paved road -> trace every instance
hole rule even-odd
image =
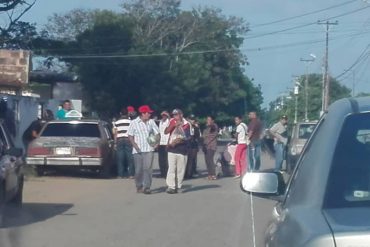
[[[6,228],[0,231],[0,247],[65,247],[69,246],[84,247],[170,247],[228,246],[233,247],[240,246],[253,247],[253,242],[250,197],[240,191],[239,181],[232,178],[223,178],[216,181],[208,181],[203,177],[186,181],[184,193],[171,195],[165,193],[165,180],[157,178],[153,180],[153,195],[137,194],[132,180],[105,180],[87,176],[83,177],[48,176],[39,178],[32,178],[26,182],[24,192],[24,207],[19,211],[10,208],[6,222]],[[253,198],[255,213],[257,238],[256,246],[261,246],[261,237],[274,202],[262,199]],[[272,163],[265,157],[264,165]],[[198,157],[203,162],[203,155]],[[205,164],[201,162],[201,170]]]

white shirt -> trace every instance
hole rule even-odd
[[[167,119],[164,121],[161,120],[159,124],[160,140],[160,145],[167,145],[168,143],[169,138],[170,134],[166,134],[164,133],[166,128],[168,127],[169,123],[169,119]]]
[[[126,137],[128,137],[127,131],[128,131],[131,120],[126,118],[121,118],[114,122],[113,121],[113,126],[116,131],[117,135],[117,138]]]
[[[236,130],[237,136],[237,140],[238,144],[247,144],[247,138],[248,128],[246,124],[242,123],[241,123],[237,126]]]
[[[146,122],[143,122],[140,117],[139,117],[134,120],[132,120],[128,130],[128,135],[134,137],[134,140],[142,152],[153,152],[154,148],[149,145],[147,138],[148,138],[151,131],[153,131],[155,135],[159,134],[159,130],[157,125],[155,124],[154,120],[151,119]],[[133,148],[133,154],[136,154],[137,152],[135,148]]]

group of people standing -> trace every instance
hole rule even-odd
[[[261,166],[261,152],[263,133],[263,126],[261,121],[258,117],[256,112],[250,112],[248,116],[249,118],[249,124],[247,125],[242,121],[242,117],[235,117],[237,146],[234,156],[235,172],[235,177],[238,178],[247,171],[258,171]],[[277,123],[275,123],[266,133],[274,140],[273,145],[275,161],[275,171],[280,172],[282,169],[283,162],[285,158],[286,147],[288,140],[288,133],[287,129],[288,121],[288,117],[284,114]]]
[[[212,116],[207,116],[207,125],[202,134],[200,130],[199,123],[193,114],[186,119],[181,109],[175,109],[170,113],[163,110],[158,125],[151,117],[153,110],[147,105],[143,105],[138,108],[138,115],[132,106],[122,109],[120,118],[113,122],[113,130],[115,139],[117,154],[118,178],[135,178],[136,189],[138,193],[151,194],[152,172],[152,167],[154,156],[154,151],[158,149],[158,159],[160,171],[160,176],[166,179],[167,189],[167,193],[174,194],[181,191],[183,180],[192,177],[197,174],[197,156],[199,147],[201,140],[207,166],[209,180],[217,180],[215,168],[214,157],[217,147],[218,128]]]

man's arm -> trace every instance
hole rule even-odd
[[[173,132],[172,131],[176,128],[176,121],[173,120],[175,119],[171,119],[169,123],[164,132],[165,134],[169,134]]]
[[[285,143],[286,139],[287,138],[285,138],[280,135],[281,134],[277,132],[278,130],[278,126],[276,123],[270,130],[270,132],[274,137],[277,141],[284,143]]]
[[[137,152],[137,153],[141,153],[141,151],[139,147],[135,141],[134,138],[134,136],[129,135],[129,138],[128,136],[130,143],[131,141],[131,144],[133,147]]]

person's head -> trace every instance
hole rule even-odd
[[[183,114],[182,110],[175,108],[177,109],[175,109],[172,111],[172,115],[175,120],[177,120],[181,121],[183,118]]]
[[[42,116],[42,120],[47,121],[49,121],[54,120],[54,116],[53,112],[49,109],[47,109],[43,111]]]
[[[130,118],[134,118],[138,115],[137,114],[134,107],[133,106],[129,106],[125,109],[127,110],[127,114]]]
[[[207,119],[206,121],[208,126],[214,124],[214,117],[210,115],[209,116],[208,114]]]
[[[285,115],[283,115],[280,119],[281,123],[284,125],[286,125],[288,122],[288,117]]]
[[[249,113],[248,116],[250,120],[258,118],[257,117],[257,113],[254,111],[253,111]]]
[[[188,118],[188,119],[191,124],[195,124],[197,121],[197,120],[194,114],[191,114]]]
[[[239,125],[242,121],[242,117],[240,116],[236,116],[234,119],[236,125]]]
[[[122,108],[120,114],[122,116],[128,116],[128,110],[126,108]]]
[[[170,116],[168,112],[166,111],[164,111],[161,113],[161,117],[163,121],[167,120]]]
[[[153,112],[153,110],[147,105],[143,105],[139,107],[138,110],[140,114],[140,118],[144,121],[148,121],[150,119],[151,115]]]
[[[72,109],[72,104],[70,100],[65,100],[62,105],[62,107],[63,109],[68,111]]]

